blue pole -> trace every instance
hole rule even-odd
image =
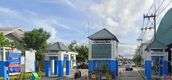
[[[116,77],[118,77],[118,61],[116,59]]]
[[[88,67],[89,65],[88,69],[90,73],[91,72],[95,69],[94,68],[93,60],[89,60],[89,61]]]
[[[46,60],[45,63],[45,75],[46,77],[50,77],[51,73],[51,71],[50,67],[51,63],[50,60]]]
[[[71,71],[71,61],[70,60],[66,60],[66,75],[70,75]]]
[[[55,75],[58,75],[58,60],[55,60],[55,62],[54,69],[55,67],[54,71],[55,69]]]
[[[164,75],[168,75],[168,62],[169,61],[165,60],[163,62],[163,73]]]
[[[152,72],[151,74],[152,68],[151,67],[152,63],[151,65],[151,60],[146,60],[145,63],[145,70],[146,80],[152,80]]]
[[[58,60],[58,75],[59,77],[63,77],[64,75],[64,70],[63,72],[64,65],[63,60]]]

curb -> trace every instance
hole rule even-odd
[[[139,70],[138,71],[144,80],[146,80],[146,79],[143,73]]]

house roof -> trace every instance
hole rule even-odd
[[[88,37],[90,40],[117,40],[115,41],[119,42],[115,35],[110,32],[110,31],[105,28],[95,33]]]
[[[61,42],[57,42],[51,45],[46,49],[49,51],[70,51],[68,47],[66,46]]]
[[[2,33],[8,38],[10,36],[15,37],[15,39],[22,40],[20,39],[24,36],[24,32],[19,28],[14,27],[16,28],[3,27],[2,27],[0,29],[0,33]]]
[[[156,34],[156,39],[150,44],[153,45],[148,48],[152,48],[157,47],[163,48],[164,46],[164,48],[171,44],[172,44],[172,37],[170,37],[172,33],[172,21],[171,23],[172,19],[172,8],[168,10],[162,19],[160,23]]]

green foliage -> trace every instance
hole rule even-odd
[[[39,50],[38,51],[46,48],[47,46],[46,40],[47,41],[49,39],[50,35],[49,33],[45,31],[41,28],[37,29],[33,29],[32,31],[26,32],[25,32],[24,36],[23,41],[25,44],[26,48],[31,48],[35,50]]]
[[[2,32],[1,34],[0,32],[0,47],[14,47],[15,45],[16,44],[12,41],[10,41],[7,39],[5,37]]]
[[[74,46],[71,44],[68,46],[70,50],[78,53],[78,55],[76,57],[77,61],[80,62],[86,62],[84,61],[88,60],[88,47],[83,45],[81,46]]]
[[[77,46],[75,47],[75,51],[79,53],[78,54],[76,58],[78,62],[86,62],[84,61],[88,60],[88,47],[83,45],[81,46]]]
[[[47,42],[48,38],[49,40],[50,35],[51,34],[45,31],[41,28],[38,29],[33,29],[32,31],[26,32],[25,33],[23,38],[22,41],[23,44],[26,49],[31,49],[36,50],[36,60],[40,62],[38,63],[37,67],[38,69],[36,70],[40,71],[40,66],[43,62],[44,56],[44,54],[42,54],[46,49],[48,45]]]
[[[47,42],[45,42],[49,39],[50,35],[49,33],[45,31],[41,28],[37,29],[33,29],[32,31],[26,32],[25,32],[23,40],[22,38],[24,45],[28,50],[30,48],[37,51],[37,53],[41,53],[44,52],[47,47]]]
[[[72,51],[75,51],[75,48],[73,44],[71,44],[67,47]]]
[[[138,65],[140,65],[142,60],[142,56],[140,55],[136,55],[133,57],[133,61]]]

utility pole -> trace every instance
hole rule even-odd
[[[154,14],[149,15],[147,14],[148,15],[143,15],[143,18],[146,19],[146,17],[149,21],[151,17],[152,19],[153,17],[154,23],[154,41],[156,38],[156,15]]]

